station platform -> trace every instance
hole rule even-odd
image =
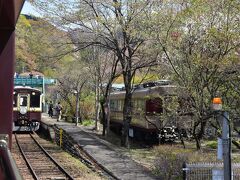
[[[50,118],[47,114],[43,113],[42,116],[42,121],[45,125],[52,126],[56,126],[63,129],[74,141],[76,143],[84,149],[89,154],[100,164],[111,172],[116,177],[123,180],[152,180],[157,178],[152,175],[147,169],[137,163],[129,157],[120,153],[120,152],[116,150],[116,147],[114,147],[108,142],[104,140],[99,138],[96,136],[89,133],[87,129],[83,127],[77,126],[73,123],[70,123],[62,121],[57,122],[56,118]]]

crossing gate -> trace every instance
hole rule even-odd
[[[183,179],[186,180],[224,180],[223,167],[223,163],[192,163],[186,164],[187,163],[183,164]],[[240,163],[232,163],[232,180],[240,180]]]

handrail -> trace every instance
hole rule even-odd
[[[17,167],[15,162],[13,158],[9,149],[8,148],[8,144],[6,140],[2,139],[0,139],[0,179],[4,179],[5,180],[9,179],[14,180],[22,180],[22,178]]]

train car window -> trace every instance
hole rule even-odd
[[[137,99],[133,100],[133,104],[132,102],[133,106],[133,111],[141,111],[142,109],[141,104],[141,100]]]
[[[153,98],[155,99],[150,99],[146,101],[146,113],[154,114],[157,113],[163,113],[163,106],[162,99],[160,98]]]
[[[118,100],[116,100],[116,106],[115,108],[118,112],[120,109],[120,101]]]
[[[144,100],[140,99],[138,99],[137,102],[137,110],[139,111],[143,111],[144,109]]]
[[[27,106],[27,96],[21,96],[20,99],[20,106]]]
[[[110,100],[110,109],[113,110],[117,110],[117,100]]]
[[[133,100],[132,103],[132,109],[133,111],[137,111],[138,107],[138,103],[137,100]]]
[[[137,100],[132,100],[132,111],[136,111],[137,109]]]
[[[114,100],[110,100],[110,110],[113,110],[113,105],[114,107],[113,101]]]
[[[121,100],[110,100],[110,109],[113,111],[122,111],[123,105],[123,101]]]
[[[32,92],[30,96],[30,107],[40,107],[40,93]]]
[[[124,101],[125,100],[119,100],[120,102],[120,111],[123,111]]]

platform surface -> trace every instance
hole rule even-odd
[[[51,125],[55,125],[64,130],[68,135],[72,137],[75,142],[77,143],[93,157],[100,164],[113,173],[117,177],[124,180],[148,180],[157,179],[150,172],[127,156],[122,154],[110,145],[110,143],[93,135],[88,133],[84,128],[77,126],[73,123],[68,123],[63,121],[57,122],[56,118],[51,118],[46,114],[42,113],[42,120],[44,124]]]

